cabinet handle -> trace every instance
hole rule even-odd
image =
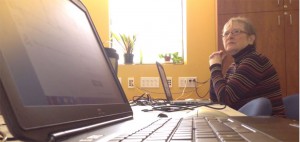
[[[280,0],[277,0],[278,3],[277,3],[279,7],[280,3]]]
[[[290,19],[290,25],[294,24],[293,23],[292,15],[291,14],[289,15]]]
[[[290,4],[292,4],[292,0],[289,0]]]
[[[280,20],[281,22],[281,18],[279,14],[278,17],[278,25],[281,25]]]

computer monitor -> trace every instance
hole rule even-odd
[[[132,116],[132,111],[121,86],[111,64],[109,63],[109,59],[106,55],[100,38],[84,5],[78,0],[0,0],[0,76],[1,80],[0,87],[0,103],[2,113],[11,131],[15,136],[26,139],[32,139],[38,141],[46,141],[50,131],[53,132],[107,121],[109,116],[118,119],[128,116]]]

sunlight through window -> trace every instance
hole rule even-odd
[[[136,41],[133,52],[134,56],[134,64],[152,64],[157,61],[161,61],[158,55],[161,54],[178,52],[179,56],[183,57],[184,53],[185,43],[185,35],[186,30],[185,25],[185,0],[110,0],[109,6],[110,10],[110,31],[116,34],[136,35]],[[120,57],[119,59],[119,63],[122,64],[124,63],[123,51],[119,44],[112,40],[111,45],[112,48],[116,49]]]

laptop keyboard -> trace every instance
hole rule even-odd
[[[232,121],[226,118],[206,117],[190,117],[188,118],[166,118],[160,119],[152,123],[146,127],[134,132],[123,134],[109,141],[110,142],[155,142],[170,142],[174,141],[179,142],[223,142],[232,141],[236,142],[253,141],[277,141],[260,133],[256,132],[250,128],[247,128],[247,126],[243,126],[241,123]]]

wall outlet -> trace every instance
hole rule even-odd
[[[159,88],[159,77],[141,77],[140,84],[142,88]]]
[[[172,77],[167,77],[168,84],[171,89],[172,86],[173,81],[172,83]]]
[[[179,85],[177,86],[182,87],[196,87],[197,85],[197,77],[180,77],[178,78],[179,80],[178,79]]]
[[[129,77],[128,80],[128,88],[134,88],[134,78],[133,77]]]

